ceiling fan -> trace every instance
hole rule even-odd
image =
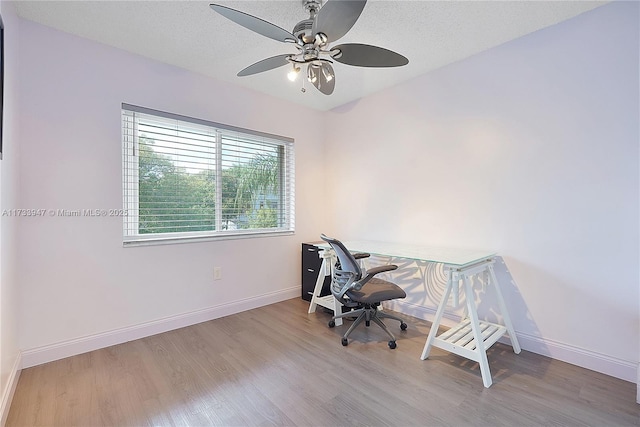
[[[408,59],[402,55],[387,49],[366,44],[350,43],[329,47],[329,43],[335,42],[346,34],[353,26],[358,19],[366,4],[367,0],[327,0],[323,6],[323,0],[302,0],[303,7],[309,14],[309,18],[299,22],[291,32],[264,20],[234,9],[216,4],[209,4],[212,9],[232,21],[263,36],[286,43],[291,43],[298,49],[298,53],[278,55],[257,62],[241,70],[237,75],[241,77],[256,74],[290,64],[293,68],[289,74],[289,79],[294,81],[303,65],[307,64],[307,79],[322,93],[326,95],[333,93],[335,86],[335,74],[331,64],[335,61],[348,65],[364,67],[396,67],[408,64]]]

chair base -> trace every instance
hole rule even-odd
[[[407,325],[403,320],[396,316],[378,310],[378,304],[366,304],[356,309],[342,314],[333,316],[329,323],[329,327],[335,327],[335,320],[345,317],[352,317],[357,316],[353,323],[342,337],[342,345],[348,345],[348,337],[357,326],[364,321],[366,326],[370,326],[370,322],[372,321],[381,327],[388,335],[391,339],[388,344],[391,349],[396,348],[396,339],[393,334],[382,321],[381,319],[386,318],[392,319],[400,322],[400,327],[403,331],[407,329]]]

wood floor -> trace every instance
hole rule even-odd
[[[525,351],[516,356],[508,346],[497,344],[488,352],[494,383],[490,389],[484,389],[477,364],[435,348],[426,362],[419,359],[430,323],[406,317],[410,329],[401,333],[396,322],[386,321],[397,332],[398,348],[390,350],[384,333],[375,325],[358,328],[347,348],[340,345],[340,336],[351,323],[330,330],[326,325],[330,317],[325,311],[307,315],[308,304],[298,298],[181,329],[34,367],[22,371],[6,426],[265,426],[269,425],[312,426],[378,425],[393,426],[553,426],[640,426],[640,405],[635,403],[636,385]]]

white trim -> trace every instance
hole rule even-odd
[[[252,229],[254,231],[246,232],[214,232],[197,236],[192,235],[188,236],[183,235],[179,236],[166,236],[170,233],[155,235],[145,235],[146,237],[134,236],[130,236],[123,240],[123,247],[150,246],[155,245],[176,244],[206,242],[225,240],[230,240],[254,238],[275,237],[293,235],[296,233],[293,229],[289,230],[269,231]]]
[[[7,385],[3,391],[0,407],[0,426],[4,427],[6,423],[14,394],[17,386],[21,371],[22,362],[21,353],[18,353],[15,359],[13,366],[9,375]]]
[[[27,368],[67,357],[184,327],[293,298],[299,297],[299,285],[286,289],[208,308],[128,327],[23,351],[16,361],[9,380],[10,385],[5,392],[0,409],[3,421],[9,413],[4,411],[13,396],[21,368]],[[637,383],[638,395],[637,400],[640,404],[640,365],[634,362],[630,362],[562,343],[518,332],[517,337],[523,349],[628,381]],[[419,305],[397,301],[391,301],[384,304],[386,308],[427,321],[432,321],[436,310]],[[444,313],[441,325],[451,327],[459,321],[459,317]]]
[[[636,381],[637,389],[637,393],[636,402],[640,404],[640,364],[639,362],[637,369],[637,383]]]
[[[300,296],[300,285],[257,296],[165,318],[127,327],[65,341],[28,350],[22,352],[22,367],[26,368],[122,343],[146,337],[203,322],[241,312],[293,298]]]
[[[617,378],[628,381],[632,383],[636,381],[636,369],[637,363],[616,358],[600,353],[548,339],[522,333],[517,333],[518,339],[521,344],[523,349],[555,359],[608,375]]]
[[[560,342],[515,331],[522,349],[608,375],[617,378],[638,384],[638,395],[637,400],[640,404],[640,368],[637,362],[627,361]],[[384,307],[427,321],[433,321],[436,310],[419,305],[395,300],[389,302]],[[459,318],[446,313],[441,325],[450,327],[458,322]],[[502,338],[501,342],[508,343],[508,339]]]

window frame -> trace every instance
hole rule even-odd
[[[143,107],[122,103],[121,110],[122,148],[123,246],[129,246],[183,243],[201,241],[266,237],[295,234],[295,154],[293,138],[257,131]],[[280,186],[282,209],[282,225],[275,228],[249,228],[233,230],[222,230],[222,174],[216,174],[215,230],[202,231],[151,233],[139,234],[139,136],[137,127],[138,121],[135,117],[136,113],[153,116],[160,119],[175,120],[193,125],[208,127],[215,133],[215,163],[217,172],[222,170],[222,147],[227,137],[234,135],[265,140],[267,144],[279,147],[277,151],[283,151],[279,157],[281,178]]]

